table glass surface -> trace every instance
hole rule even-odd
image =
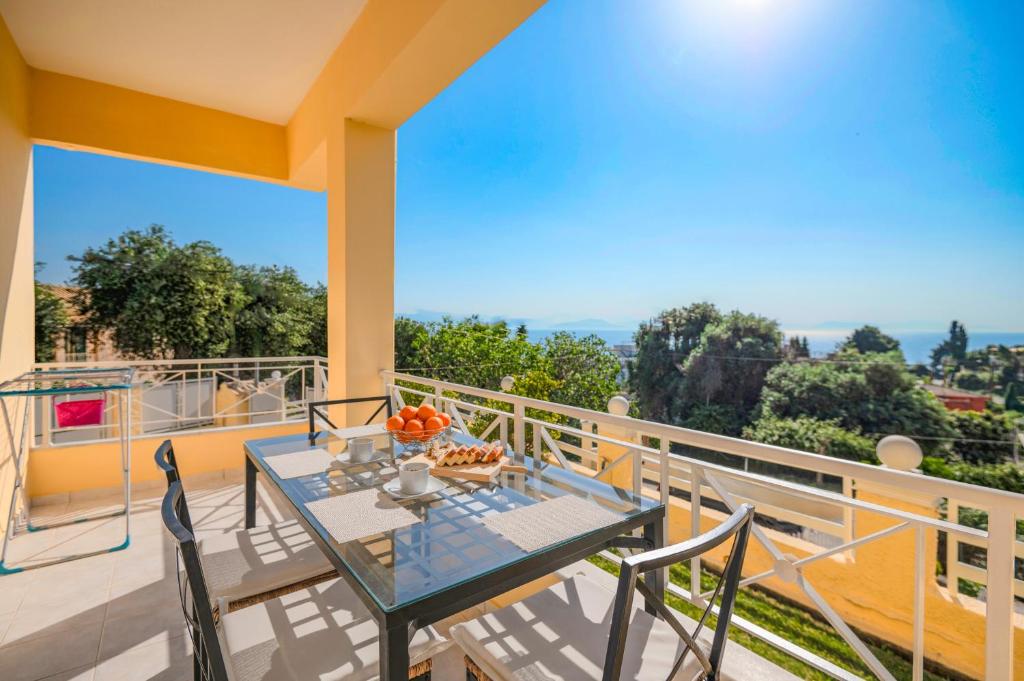
[[[313,444],[306,434],[248,441],[244,447],[267,483],[276,486],[369,593],[383,611],[390,612],[453,587],[608,528],[658,508],[661,503],[560,467],[513,454],[513,463],[527,467],[527,473],[501,472],[492,484],[443,479],[451,486],[437,493],[397,502],[418,517],[419,522],[394,530],[339,544],[305,506],[309,502],[374,488],[387,495],[380,487],[397,476],[396,460],[399,464],[410,453],[384,433],[373,437],[377,460],[353,464],[349,459],[346,440],[322,431]],[[565,495],[577,495],[614,514],[607,524],[532,552],[526,551],[481,523],[481,518]],[[326,472],[282,480],[262,460],[267,457],[312,449],[325,449],[337,458]],[[452,440],[468,444],[480,443],[471,437],[455,433]]]

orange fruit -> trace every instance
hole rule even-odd
[[[404,406],[399,414],[405,422],[417,417],[417,408],[412,406]]]
[[[417,411],[417,418],[425,423],[429,419],[437,415],[437,410],[430,404],[425,403],[420,405]]]
[[[435,434],[444,428],[444,423],[438,416],[434,416],[427,419],[424,423],[424,430],[432,435]]]
[[[422,432],[424,428],[423,422],[415,418],[407,420],[404,426],[403,431],[410,434],[418,434]]]
[[[405,420],[401,415],[394,415],[387,419],[385,426],[387,431],[400,431],[404,428]]]
[[[437,417],[439,419],[442,421],[442,426],[447,427],[451,425],[451,417],[447,414],[443,412],[438,412]]]

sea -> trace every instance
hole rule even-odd
[[[931,350],[948,337],[948,332],[897,332],[889,334],[899,341],[908,363],[928,363]],[[634,329],[528,329],[528,334],[531,341],[538,342],[558,331],[568,331],[578,336],[595,335],[605,340],[610,346],[632,344]],[[794,330],[784,332],[786,336],[795,335],[807,337],[812,356],[822,357],[833,351],[839,343],[849,336],[849,331]],[[968,350],[981,349],[993,344],[1014,345],[1024,345],[1024,333],[1016,332],[983,332],[969,333]]]

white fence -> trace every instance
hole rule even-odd
[[[606,478],[621,466],[630,467],[635,491],[659,494],[667,504],[672,496],[689,498],[692,510],[712,505],[731,511],[747,500],[757,506],[760,521],[752,537],[775,559],[772,568],[744,578],[745,586],[775,577],[794,585],[855,651],[876,677],[887,681],[896,678],[815,587],[803,571],[804,566],[842,554],[851,556],[862,546],[902,532],[914,533],[913,609],[911,626],[912,679],[924,679],[926,602],[925,587],[936,576],[928,573],[927,532],[946,538],[948,579],[955,594],[958,576],[985,584],[984,617],[984,675],[987,680],[1010,681],[1013,677],[1014,593],[1021,594],[1024,583],[1015,579],[1015,556],[1024,556],[1024,545],[1016,539],[1015,519],[1024,517],[1024,496],[883,467],[873,466],[687,429],[388,371],[381,374],[394,401],[430,399],[450,414],[457,428],[485,438],[496,438],[567,468],[572,458]],[[859,677],[750,622],[736,618],[734,625],[836,678],[853,679]],[[944,502],[950,511],[945,520],[858,498],[858,490],[882,488],[913,498]],[[817,538],[820,550],[799,560],[786,553],[764,526],[765,520],[796,525]],[[699,606],[709,596],[700,589],[701,560],[693,559],[689,589],[670,583],[670,590]],[[884,529],[857,535],[853,521],[859,513],[871,513],[891,521]],[[988,531],[959,524],[958,507],[981,509],[988,513]],[[974,546],[985,553],[985,568],[960,561],[960,545]],[[601,444],[617,447],[623,454],[610,462],[600,462],[597,451]],[[739,457],[740,466],[713,462],[696,451]],[[693,512],[691,532],[700,532],[700,512]]]
[[[326,359],[319,357],[269,357],[184,360],[117,361],[37,364],[38,369],[77,369],[130,366],[135,369],[133,396],[133,435],[168,433],[208,428],[288,422],[305,418],[307,402],[325,399],[327,392]],[[91,399],[93,395],[84,395],[36,398],[33,407],[35,448],[116,438],[113,404],[107,406],[103,425],[58,428],[53,403],[70,399]]]

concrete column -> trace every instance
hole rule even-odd
[[[327,142],[328,230],[328,398],[339,399],[383,394],[379,371],[394,368],[394,252],[395,208],[395,131],[344,119],[330,123]],[[338,426],[359,424],[377,407],[360,405],[344,410],[332,410],[331,418]]]
[[[29,71],[4,23],[0,17],[0,382],[31,369],[34,358],[33,186],[32,145],[29,135]],[[0,424],[0,532],[6,531],[7,514],[10,507],[11,491],[14,487],[14,460],[4,429]],[[24,403],[20,400],[9,400],[10,409]],[[21,434],[19,425],[14,440],[20,440]]]

